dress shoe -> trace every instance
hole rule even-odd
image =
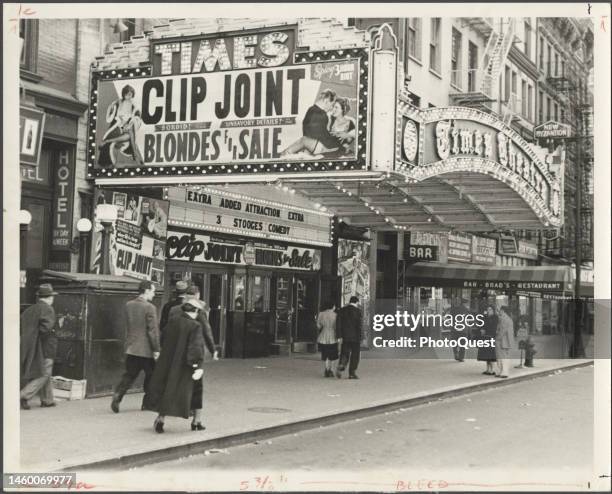
[[[115,413],[119,413],[119,401],[114,398],[113,399],[111,403],[111,410]]]
[[[159,433],[163,433],[164,431],[164,422],[158,419],[157,418],[154,422],[154,428],[155,432]]]
[[[191,430],[194,431],[199,431],[204,430],[207,428],[201,424],[200,422],[196,423],[192,422],[191,425]]]
[[[338,379],[341,379],[342,377],[342,375],[341,371],[337,370],[335,374]]]
[[[355,374],[351,375],[350,374],[348,378],[351,379],[359,379],[359,377]]]
[[[53,407],[57,406],[56,402],[46,403],[42,402],[44,403],[41,403],[41,407]]]
[[[25,410],[29,410],[30,408],[30,407],[27,400],[22,398],[21,400],[20,398],[20,408]]]

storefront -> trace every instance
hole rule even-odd
[[[80,215],[73,213],[78,203],[82,209],[91,206],[90,193],[76,187],[76,151],[78,118],[84,113],[86,106],[67,93],[22,80],[22,94],[20,112],[20,153],[21,209],[29,211],[31,218],[29,225],[23,225],[21,239],[22,305],[34,302],[39,277],[44,269],[51,269],[70,272],[72,259],[77,247],[73,241],[75,236],[73,224]],[[76,197],[79,193],[82,197],[77,204]]]

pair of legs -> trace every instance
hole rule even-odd
[[[502,377],[508,377],[510,364],[510,359],[506,358],[498,358],[497,361],[497,371],[496,375]]]
[[[127,354],[125,362],[125,371],[119,383],[113,396],[111,407],[116,414],[119,411],[118,406],[126,392],[127,392],[142,370],[145,375],[143,386],[145,394],[145,398],[143,398],[142,408],[145,409],[145,399],[149,389],[149,385],[155,366],[155,362],[153,358],[144,357]]]
[[[494,366],[493,364],[497,361],[493,360],[487,360],[486,363],[486,367],[485,374],[491,375],[495,375]]]
[[[132,148],[132,154],[134,159],[138,165],[144,165],[144,161],[136,144],[134,130],[131,125],[130,128],[116,137],[104,139],[100,145],[109,145],[109,153],[113,166],[116,162],[115,151],[115,147],[120,143],[119,150],[125,150],[130,144]]]
[[[281,156],[284,156],[288,154],[294,154],[305,150],[309,152],[314,155],[330,152],[334,151],[338,149],[337,147],[331,149],[326,147],[318,140],[305,136],[303,136],[281,152]]]
[[[360,359],[360,342],[349,342],[343,341],[341,351],[340,358],[336,373],[337,378],[341,378],[342,374],[348,362],[349,368],[349,378],[353,378],[356,377],[356,371],[358,367]]]
[[[333,375],[336,371],[335,367],[337,367],[337,359],[333,359],[327,358],[324,361],[325,372],[324,373],[325,377],[332,377]]]
[[[203,378],[193,382],[193,388],[191,402],[191,408],[193,411],[193,419],[191,425],[191,430],[206,430],[202,423],[203,417]],[[162,433],[164,432],[163,428],[165,420],[165,415],[159,413],[154,422],[154,430],[158,433]]]
[[[55,404],[51,379],[53,368],[54,359],[45,358],[43,362],[43,375],[28,382],[20,392],[20,399],[26,402],[38,394],[41,401],[41,406],[52,406]]]

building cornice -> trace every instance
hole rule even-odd
[[[514,44],[509,51],[509,60],[516,64],[518,68],[535,81],[537,81],[539,76],[537,65],[530,59],[520,50]]]
[[[22,85],[27,94],[34,97],[36,105],[40,107],[53,112],[67,115],[76,118],[81,118],[88,108],[88,104],[78,100],[73,96],[66,92],[45,86],[41,84],[35,84],[24,78]]]

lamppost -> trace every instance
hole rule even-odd
[[[79,232],[80,241],[79,242],[79,272],[84,273],[88,272],[88,265],[89,239],[89,233],[92,228],[92,222],[86,218],[82,218],[78,220],[76,227]]]
[[[31,213],[23,208],[18,214],[18,218],[20,229],[20,256],[19,260],[20,268],[20,297],[21,303],[25,303],[25,291],[27,280],[26,262],[25,261],[27,253],[27,234],[32,218]]]
[[[103,228],[102,232],[101,255],[101,274],[110,274],[110,263],[109,259],[110,249],[110,239],[113,229],[112,225],[117,219],[117,206],[110,204],[99,204],[96,208],[96,217],[100,222]]]

